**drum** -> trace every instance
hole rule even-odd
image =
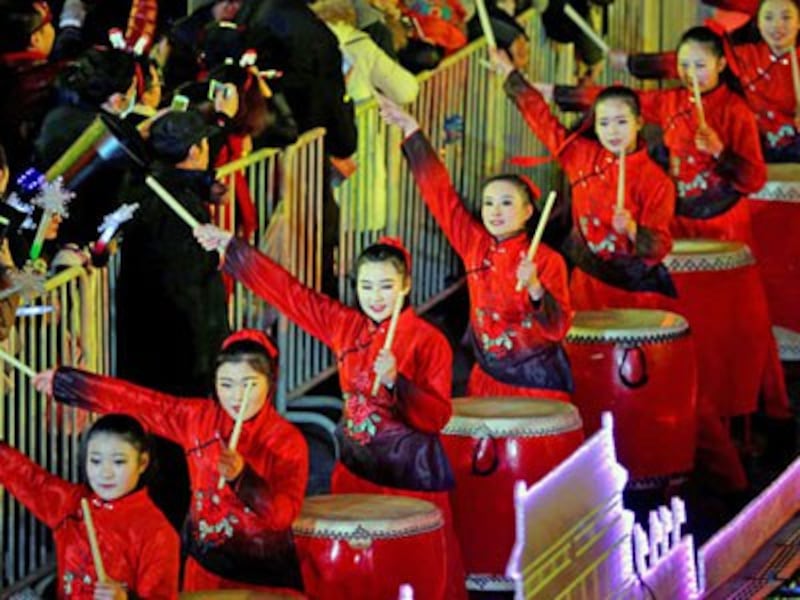
[[[696,419],[696,368],[694,348],[687,321],[679,315],[665,311],[642,309],[618,309],[613,310],[577,312],[565,343],[575,381],[573,400],[580,411],[587,436],[600,428],[600,414],[609,410],[614,416],[615,430],[614,434],[618,460],[629,470],[632,487],[644,488],[661,486],[671,478],[691,471],[694,463]]]
[[[743,243],[698,239],[675,240],[672,252],[664,261],[672,276],[678,292],[677,310],[686,317],[691,327],[697,356],[698,380],[698,402],[708,402],[720,416],[727,417],[751,413],[755,411],[768,359],[768,344],[773,344],[766,301],[760,276],[749,248]]]
[[[515,524],[513,494],[515,482],[523,480],[529,485],[541,478],[573,452],[584,441],[581,420],[575,407],[569,403],[516,397],[462,398],[453,400],[453,416],[443,431],[441,438],[455,475],[456,485],[450,496],[454,523],[462,551],[462,559],[468,576],[467,589],[496,590],[513,590],[513,585],[504,575],[515,538]]]
[[[773,324],[800,332],[800,313],[797,309],[800,304],[800,236],[796,235],[800,228],[800,164],[769,164],[768,169],[768,183],[749,199],[755,252],[763,280]]]
[[[411,584],[418,598],[442,599],[444,595],[446,562],[442,514],[438,508],[426,501],[408,497],[367,494],[336,494],[306,498],[300,517],[292,524],[306,592],[309,597],[325,600],[368,600],[397,598],[401,584]]]

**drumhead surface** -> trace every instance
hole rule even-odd
[[[440,528],[443,523],[441,512],[434,504],[416,498],[370,494],[335,494],[315,496],[306,498],[299,517],[293,524],[293,531],[297,534],[313,537],[320,537],[351,540],[360,538],[369,539],[378,539],[404,537]]]
[[[731,270],[755,264],[755,260],[748,246],[742,242],[726,241],[707,239],[675,239],[671,253],[664,259],[664,264],[670,272],[714,271]]]
[[[675,313],[660,310],[642,309],[610,309],[598,311],[577,311],[566,339],[573,343],[603,342],[603,341],[644,343],[651,342],[658,342],[685,336],[690,330],[685,318]]]
[[[582,429],[582,422],[577,409],[574,405],[564,402],[515,397],[502,397],[472,398],[468,397],[453,399],[453,415],[443,431],[444,434],[469,436],[526,436],[530,437],[550,435]]]

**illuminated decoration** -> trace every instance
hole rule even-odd
[[[622,494],[628,479],[627,471],[616,461],[613,434],[613,421],[610,413],[602,413],[602,428],[555,469],[528,489],[523,482],[518,482],[515,493],[517,539],[505,574],[515,582],[515,599],[520,600],[563,598],[639,598],[651,594],[658,598],[689,599],[699,598],[692,537],[680,532],[685,520],[685,509],[682,501],[675,497],[670,507],[661,506],[649,515],[649,534],[638,524],[634,524],[634,515],[623,507]]]
[[[123,204],[113,212],[105,216],[102,223],[98,228],[100,236],[95,246],[96,252],[103,252],[105,248],[111,240],[121,225],[131,219],[134,213],[140,207],[137,202],[132,204]]]

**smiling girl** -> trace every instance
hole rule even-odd
[[[563,258],[542,243],[533,261],[528,260],[526,254],[530,242],[526,226],[534,212],[535,191],[529,179],[514,175],[499,175],[488,180],[483,190],[480,222],[471,215],[454,189],[447,170],[411,115],[387,99],[381,99],[381,114],[386,121],[401,128],[405,136],[403,150],[424,200],[455,250],[465,263],[470,301],[470,338],[476,362],[469,379],[467,395],[484,396],[503,395],[536,397],[567,401],[572,390],[572,376],[561,343],[571,323],[572,316],[567,288],[567,275]]]
[[[383,349],[397,295],[406,295],[411,287],[411,257],[398,239],[383,238],[362,252],[356,262],[356,287],[359,309],[347,306],[305,286],[281,266],[230,234],[211,225],[203,225],[195,229],[195,236],[206,249],[224,252],[224,270],[263,298],[297,324],[332,349],[335,355],[344,402],[341,421],[337,431],[341,449],[340,461],[335,466],[331,483],[332,493],[375,493],[416,497],[433,502],[443,511],[448,557],[448,598],[465,598],[464,577],[453,529],[447,492],[453,485],[452,473],[438,435],[451,416],[451,386],[452,352],[443,334],[418,316],[407,305],[400,314],[392,349]],[[377,393],[371,392],[376,376],[380,382]]]
[[[541,93],[526,81],[500,53],[494,53],[493,58],[497,71],[505,78],[505,91],[515,103],[532,131],[540,139],[564,170],[571,186],[573,229],[563,249],[577,268],[571,274],[570,289],[574,309],[585,310],[609,308],[666,307],[675,293],[671,280],[661,262],[672,246],[669,224],[675,205],[674,186],[666,175],[649,157],[639,134],[643,124],[640,105],[636,93],[626,87],[612,86],[602,91],[596,98],[586,127],[572,133],[558,121]],[[617,209],[617,191],[621,170],[620,155],[624,155],[626,176],[624,184],[622,209]]]
[[[215,389],[217,402],[206,399],[181,399],[115,379],[69,368],[42,372],[33,380],[38,390],[53,394],[58,401],[97,412],[125,412],[138,418],[153,432],[179,444],[185,451],[189,467],[192,499],[183,532],[184,551],[188,556],[184,571],[183,590],[190,591],[221,589],[245,589],[263,591],[278,588],[301,588],[301,581],[290,528],[300,511],[308,474],[308,452],[303,436],[278,414],[272,403],[277,372],[277,348],[262,332],[243,329],[226,339],[217,358]],[[235,450],[227,448],[235,422],[246,396],[248,400],[240,438]]]
[[[147,437],[141,423],[130,417],[114,413],[98,419],[88,431],[85,452],[86,484],[74,484],[53,475],[7,444],[0,442],[0,484],[52,530],[56,549],[58,577],[58,597],[66,599],[121,600],[140,598],[171,600],[178,598],[179,538],[165,518],[149,498],[142,479],[150,463]],[[85,497],[89,502],[107,580],[99,583],[91,555],[80,503]]]

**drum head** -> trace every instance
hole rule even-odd
[[[659,342],[684,336],[689,332],[688,322],[680,315],[667,311],[644,309],[612,309],[599,311],[576,311],[572,326],[567,335],[567,341],[573,343],[616,342],[627,342],[639,344]]]
[[[569,403],[550,400],[540,400],[517,397],[489,397],[485,398],[457,398],[453,400],[453,415],[443,431],[447,435],[481,437],[485,436],[500,437],[514,436],[519,437],[533,437],[553,435],[581,429],[582,424],[577,408]]]
[[[295,534],[313,537],[319,537],[352,541],[360,538],[369,539],[387,539],[410,536],[441,528],[443,523],[441,512],[434,504],[423,500],[407,497],[372,494],[336,494],[317,496],[306,498],[300,515],[292,526]]]
[[[664,264],[670,272],[719,271],[736,269],[756,264],[748,245],[741,242],[704,239],[676,239],[671,252],[665,259]]]

